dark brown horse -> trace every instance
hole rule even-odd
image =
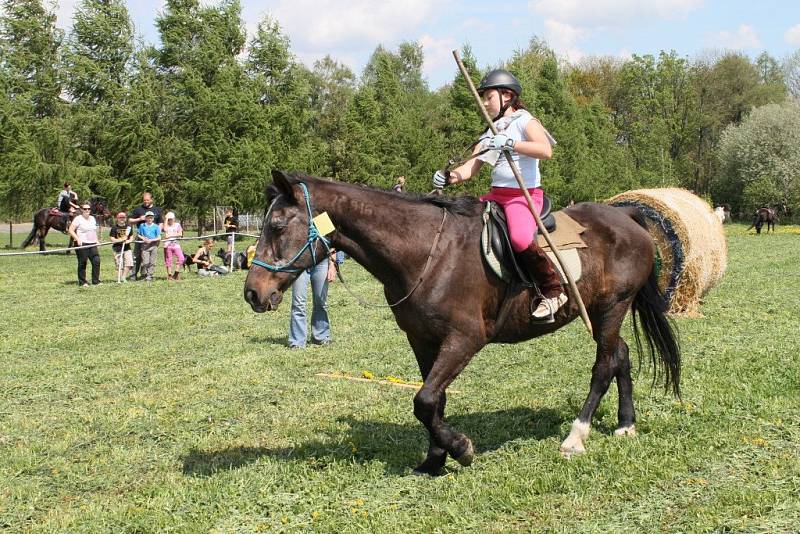
[[[414,399],[414,414],[429,431],[430,443],[426,458],[415,471],[434,475],[442,469],[448,453],[463,465],[469,465],[475,457],[471,440],[444,421],[446,389],[482,347],[491,342],[515,343],[553,332],[578,316],[577,306],[572,299],[557,313],[555,324],[535,324],[531,319],[531,290],[513,291],[486,268],[480,252],[481,204],[473,198],[420,198],[273,170],[274,183],[268,192],[268,208],[252,267],[245,282],[244,297],[256,313],[276,309],[298,272],[324,257],[327,244],[351,256],[383,284],[385,296],[392,308],[397,324],[405,332],[416,357],[424,382]],[[628,345],[620,336],[620,327],[629,309],[633,309],[635,338],[640,349],[639,330],[643,330],[655,371],[660,360],[666,383],[679,395],[680,352],[666,314],[666,303],[658,288],[654,270],[655,246],[636,210],[583,202],[564,210],[587,229],[582,237],[589,247],[580,251],[584,274],[578,284],[592,323],[597,347],[589,394],[560,451],[566,455],[583,452],[593,414],[614,378],[617,382],[619,401],[617,435],[635,435],[635,417]],[[336,228],[327,242],[316,236],[316,227],[309,224],[309,215],[327,212]]]
[[[767,233],[769,233],[771,227],[773,234],[775,227],[775,223],[778,222],[778,216],[776,210],[768,207],[762,207],[757,210],[754,215],[753,221],[747,229],[748,230],[755,227],[757,234],[760,234],[763,226],[765,223],[767,226]]]
[[[51,208],[43,208],[34,213],[32,230],[22,243],[20,248],[24,249],[30,245],[37,239],[40,251],[45,251],[45,238],[51,228],[66,233],[70,223],[74,217],[64,212],[60,212]],[[88,201],[91,207],[91,213],[96,219],[99,225],[103,225],[110,216],[110,212],[104,199],[100,198],[93,198]],[[72,240],[70,237],[68,247],[72,246]]]

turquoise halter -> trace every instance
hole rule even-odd
[[[321,241],[326,250],[326,253],[330,252],[330,241],[320,234],[313,221],[309,190],[304,182],[300,182],[299,185],[303,191],[308,218],[308,236],[305,244],[295,256],[286,263],[279,265],[273,265],[254,258],[251,263],[258,266],[266,269],[272,272],[295,273],[300,272],[305,269],[290,268],[309,248],[312,258],[312,265],[316,265],[317,261],[315,251],[315,245],[317,240]],[[268,224],[274,206],[278,198],[276,198],[270,206],[264,219],[263,224]]]

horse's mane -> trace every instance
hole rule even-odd
[[[369,186],[362,184],[353,184],[345,182],[338,182],[347,185],[351,185],[374,191],[395,195],[416,202],[430,204],[446,210],[451,214],[463,216],[475,216],[481,213],[481,203],[477,198],[469,196],[448,197],[442,196],[434,196],[412,193],[402,193],[392,192],[382,189]],[[305,180],[320,180],[334,182],[329,178],[322,178],[313,176],[300,172],[293,172],[288,175],[292,185]]]

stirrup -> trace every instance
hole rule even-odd
[[[555,322],[554,314],[567,302],[568,298],[566,294],[562,292],[558,296],[550,298],[542,298],[542,299],[536,309],[532,312],[531,317],[535,322],[547,324]]]

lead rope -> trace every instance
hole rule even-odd
[[[436,249],[444,226],[447,215],[447,210],[443,208],[443,216],[430,250],[424,267],[416,283],[410,291],[402,298],[392,304],[373,304],[365,301],[351,290],[349,286],[344,279],[337,263],[335,265],[338,277],[350,295],[360,304],[365,307],[384,308],[391,308],[396,306],[408,299],[421,284],[430,266],[434,253]]]

